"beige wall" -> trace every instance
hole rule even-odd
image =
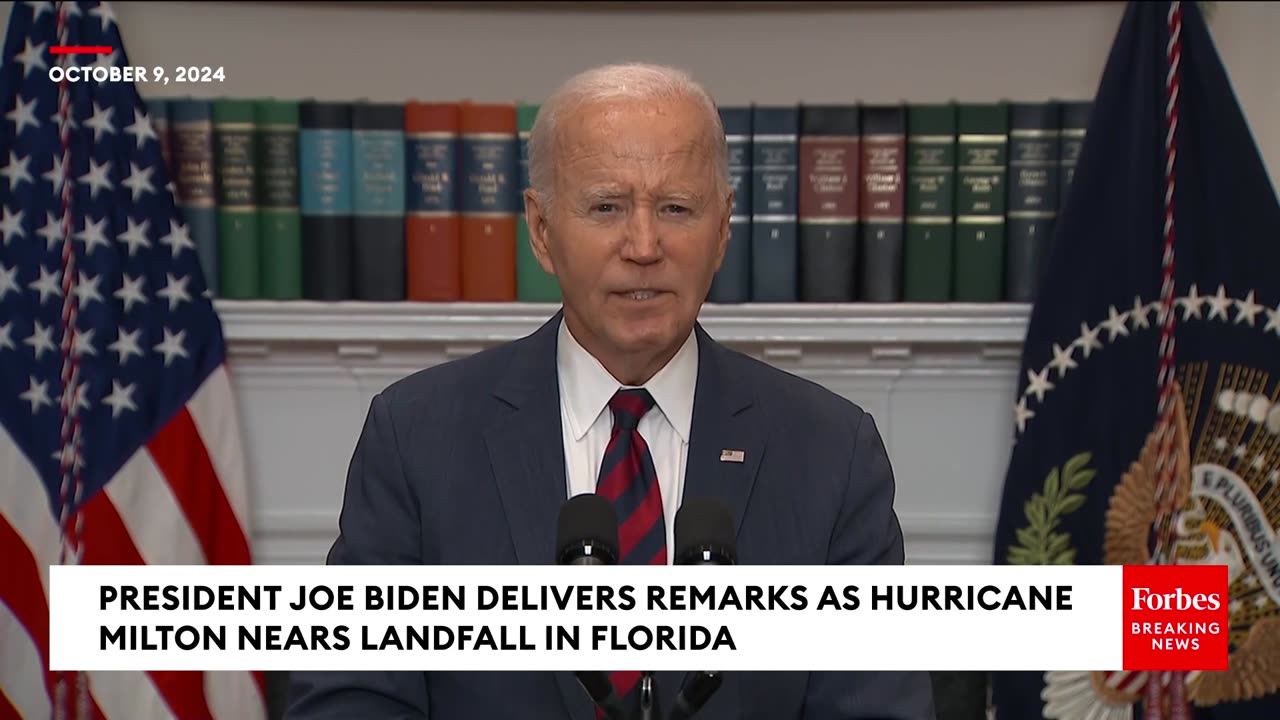
[[[644,59],[685,66],[706,82],[722,102],[921,101],[955,98],[977,100],[1092,96],[1124,7],[1122,3],[895,3],[765,5],[764,9],[737,2],[714,9],[703,3],[605,3],[531,4],[522,8],[508,3],[238,3],[114,2],[132,64],[223,65],[227,81],[211,85],[144,87],[144,93],[309,96],[338,99],[365,97],[377,100],[472,98],[483,100],[540,99],[562,78],[588,65],[623,59]],[[1280,3],[1216,3],[1211,28],[1273,178],[1280,175]],[[6,26],[11,3],[2,2]]]

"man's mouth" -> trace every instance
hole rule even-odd
[[[615,293],[628,300],[639,301],[651,300],[662,294],[662,291],[652,290],[626,290]]]

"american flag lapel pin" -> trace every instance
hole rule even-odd
[[[744,450],[722,449],[720,457],[720,462],[731,462],[740,463],[744,462],[745,454]]]

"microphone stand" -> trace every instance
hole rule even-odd
[[[640,698],[640,709],[639,720],[662,720],[662,715],[657,688],[656,679],[652,673],[646,671],[642,675],[639,686]]]

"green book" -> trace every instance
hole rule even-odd
[[[951,300],[954,269],[954,232],[957,114],[955,103],[940,104],[911,104],[907,109],[906,235],[904,254],[904,300],[908,302],[946,302]]]
[[[1006,102],[981,104],[962,104],[958,106],[958,155],[955,242],[955,300],[962,302],[1001,302],[1004,296],[1004,269],[1008,143],[1008,106]]]
[[[523,192],[529,185],[528,150],[528,138],[539,109],[538,105],[522,103],[517,105],[517,127],[520,157],[520,181],[516,190],[518,194],[516,206],[519,210],[517,214],[516,252],[517,264],[516,270],[517,302],[561,302],[561,294],[557,279],[543,270],[532,250],[530,233],[523,211]]]
[[[302,238],[299,191],[299,102],[295,100],[261,99],[254,103],[258,173],[258,213],[260,237],[260,270],[261,296],[268,299],[293,300],[302,298]]]
[[[218,265],[221,297],[231,299],[255,299],[260,295],[256,160],[253,101],[248,100],[219,98],[212,101],[218,222],[219,256]]]

